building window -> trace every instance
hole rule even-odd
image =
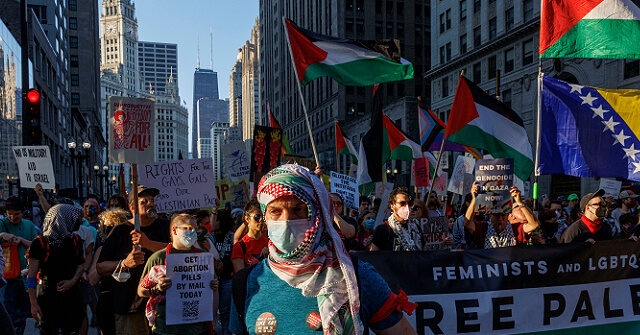
[[[481,0],[474,0],[473,10],[475,14],[476,13],[480,12],[481,8]]]
[[[451,28],[451,10],[447,9],[445,12],[440,14],[440,33],[444,33],[447,30]]]
[[[514,70],[514,50],[515,49],[511,48],[504,51],[504,69],[505,73],[508,73]]]
[[[451,29],[451,9],[447,9],[445,13],[446,21],[446,30]]]
[[[75,105],[79,105],[80,103],[80,94],[78,93],[71,93],[71,104]]]
[[[467,52],[467,36],[468,35],[464,34],[460,37],[459,46],[460,44],[460,54],[463,54]]]
[[[522,61],[523,65],[527,65],[533,63],[534,59],[534,47],[533,40],[530,40],[523,42],[522,49]]]
[[[481,64],[480,62],[473,64],[473,80],[476,84],[480,84],[482,80],[481,75]]]
[[[74,36],[70,36],[69,39],[70,48],[78,49],[78,37]]]
[[[71,86],[79,86],[79,75],[77,74],[71,74]]]
[[[460,21],[462,21],[466,19],[467,15],[467,4],[466,0],[460,0],[460,14],[459,12]]]
[[[452,53],[451,46],[451,42],[447,43],[445,47],[446,51],[446,59],[448,62],[451,58]]]
[[[507,107],[511,108],[512,106],[512,98],[511,89],[507,89],[502,92],[502,101]]]
[[[494,18],[490,19],[489,22],[489,39],[492,40],[496,37],[497,33],[497,20],[495,16]]]
[[[446,53],[445,46],[441,46],[440,49],[440,64],[444,64],[446,60]]]
[[[534,11],[533,7],[534,5],[533,0],[524,0],[523,5],[523,14],[524,22],[526,22],[530,21],[533,17],[533,11]]]
[[[73,30],[77,30],[78,27],[77,22],[77,18],[75,17],[69,17],[69,28]]]
[[[512,7],[505,11],[505,32],[507,32],[514,28],[514,8]]]
[[[442,97],[447,97],[449,94],[449,88],[448,77],[443,77],[442,80],[442,87],[441,85],[442,90],[441,93]]]
[[[69,0],[68,5],[69,10],[73,11],[77,11],[77,0]]]
[[[479,47],[481,43],[481,27],[479,26],[475,28],[474,29],[473,31],[474,47]]]
[[[79,65],[79,59],[77,55],[71,55],[70,58],[70,66],[73,67],[78,67]]]
[[[495,55],[488,58],[488,78],[491,79],[495,78],[497,73],[497,59]]]
[[[625,60],[624,67],[624,79],[627,79],[635,77],[639,75],[640,75],[640,61],[638,60]]]
[[[440,16],[440,33],[444,33],[446,29],[445,14],[446,13],[441,13]]]

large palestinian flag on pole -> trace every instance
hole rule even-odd
[[[542,0],[539,54],[541,58],[599,58],[636,59],[640,58],[640,8],[630,0]]]
[[[522,119],[511,109],[485,92],[463,76],[461,76],[457,88],[444,137],[448,141],[485,150],[495,158],[514,158],[514,174],[523,181],[529,178],[534,166],[531,146]]]
[[[413,78],[414,73],[412,64],[400,57],[400,48],[398,40],[379,40],[371,41],[361,40],[357,41],[317,34],[299,27],[286,18],[285,22],[294,62],[301,83],[305,84],[319,77],[331,77],[339,83],[348,86],[368,86],[386,82],[409,79]]]

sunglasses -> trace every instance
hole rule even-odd
[[[604,206],[607,204],[604,202],[601,202],[597,203],[587,204],[590,206]]]
[[[399,201],[395,203],[399,205],[402,207],[406,206],[407,205],[412,205],[413,202],[411,201]]]
[[[253,215],[253,219],[256,221],[261,221],[262,217],[262,214],[256,213],[258,214]]]
[[[177,226],[176,229],[179,229],[191,232],[191,231],[195,231],[196,229],[195,227],[190,225],[185,225],[187,226]]]

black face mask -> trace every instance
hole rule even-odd
[[[609,215],[609,211],[607,207],[605,206],[601,206],[597,208],[595,212],[596,216],[601,219],[606,217]]]

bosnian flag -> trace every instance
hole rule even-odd
[[[413,65],[400,57],[399,40],[391,40],[369,41],[361,40],[357,41],[318,34],[298,27],[289,19],[285,19],[286,27],[296,69],[301,83],[305,84],[319,77],[331,77],[339,83],[349,86],[368,86],[386,82],[410,79],[414,77]]]
[[[529,140],[522,119],[511,109],[499,101],[490,96],[472,82],[461,76],[457,88],[444,137],[448,141],[485,150],[495,158],[514,158],[514,174],[522,180],[528,180],[534,167],[531,144]]]

